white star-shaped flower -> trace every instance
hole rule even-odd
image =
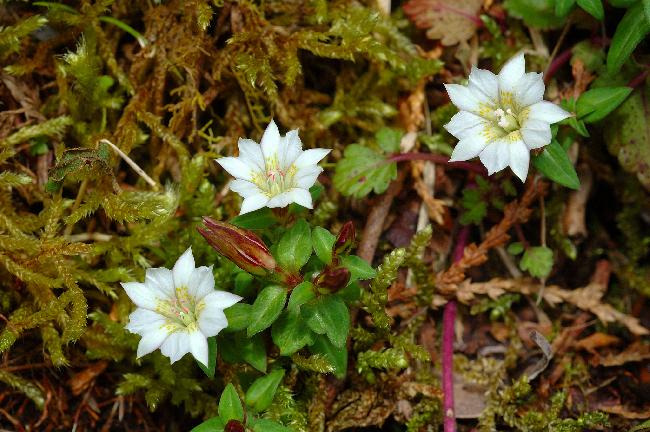
[[[530,150],[540,148],[550,143],[552,138],[550,125],[572,115],[555,104],[543,100],[545,88],[541,73],[526,73],[524,54],[518,54],[506,63],[498,75],[486,70],[473,67],[469,77],[469,85],[445,84],[452,103],[461,110],[444,127],[459,140],[452,154],[450,161],[465,161],[478,156],[490,175],[510,166],[515,175],[525,182],[528,171],[530,155]]]
[[[263,135],[259,145],[254,140],[239,138],[239,157],[224,157],[216,160],[226,171],[236,178],[230,188],[244,198],[240,214],[244,214],[265,207],[285,207],[293,202],[308,208],[313,207],[310,189],[323,169],[317,165],[331,150],[319,148],[304,151],[297,130],[292,130],[282,137],[274,121],[271,121]]]
[[[137,357],[139,358],[158,349],[174,363],[189,352],[200,362],[207,366],[209,361],[207,338],[216,335],[229,324],[223,310],[242,300],[240,296],[228,292],[215,290],[215,283],[212,268],[203,266],[196,268],[191,248],[188,248],[177,261],[172,270],[165,268],[153,268],[147,269],[144,283],[130,282],[121,283],[127,294],[137,307],[130,315],[126,329],[142,336],[137,349]]]

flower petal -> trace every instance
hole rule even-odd
[[[172,270],[174,281],[174,285],[176,289],[183,287],[189,287],[192,274],[195,270],[195,261],[190,246],[177,260]]]
[[[294,177],[295,184],[300,188],[304,189],[309,190],[310,187],[314,185],[319,175],[323,172],[323,168],[319,166],[315,165],[316,166],[310,166],[298,169],[298,171]]]
[[[215,282],[212,267],[201,266],[191,273],[188,289],[188,293],[197,301],[204,298],[207,295],[214,291]]]
[[[516,84],[514,90],[514,95],[516,103],[521,107],[526,107],[542,100],[544,95],[545,87],[541,73],[530,72],[523,75]]]
[[[298,130],[291,130],[285,135],[287,136],[281,138],[279,156],[280,167],[283,171],[287,171],[300,155],[302,151],[302,144],[298,134]]]
[[[529,111],[528,118],[538,120],[544,121],[551,124],[565,119],[571,116],[572,114],[566,111],[556,104],[546,101],[540,101],[530,106]]]
[[[138,307],[152,310],[156,309],[156,305],[160,298],[156,296],[156,292],[152,289],[148,287],[143,283],[137,282],[122,282],[121,284],[124,289],[131,300]]]
[[[481,110],[481,103],[489,103],[489,99],[486,96],[479,92],[474,92],[467,87],[456,84],[444,84],[452,103],[462,111],[469,111],[478,114]]]
[[[231,182],[230,189],[238,194],[244,198],[247,198],[253,195],[258,194],[261,192],[260,188],[252,182],[240,179],[236,179]]]
[[[273,157],[278,153],[281,137],[277,126],[273,120],[271,120],[264,133],[261,140],[261,144],[262,152],[266,161]]]
[[[499,93],[499,84],[497,76],[490,71],[478,68],[473,66],[469,76],[469,81],[468,88],[474,92],[479,91],[494,104],[498,103]]]
[[[254,211],[266,206],[269,201],[268,197],[261,193],[257,193],[257,194],[247,197],[244,200],[240,211],[240,215]]]
[[[499,139],[486,146],[484,150],[479,155],[481,161],[488,170],[488,176],[502,170],[508,165],[510,156],[507,141],[503,139]]]
[[[523,182],[525,182],[529,168],[530,152],[526,145],[523,141],[519,140],[509,144],[510,158],[510,167],[517,177]]]
[[[525,73],[525,59],[523,53],[519,53],[512,58],[506,63],[498,74],[499,86],[499,90],[502,92],[513,92],[516,85],[519,80]]]
[[[148,309],[140,308],[136,308],[129,316],[129,321],[125,328],[129,332],[142,335],[152,328],[161,327],[166,323],[166,318],[158,313]]]
[[[222,309],[218,307],[207,305],[198,318],[198,324],[199,328],[204,335],[208,337],[214,336],[216,335],[228,326],[228,321]]]
[[[450,162],[463,161],[469,160],[479,155],[488,144],[486,141],[475,137],[469,137],[460,140],[456,145],[451,155]]]
[[[227,308],[235,304],[243,299],[241,296],[225,291],[217,290],[210,293],[203,298],[203,302],[205,303],[206,307],[222,309],[222,310]]]
[[[444,127],[448,132],[458,139],[462,139],[466,131],[470,130],[479,126],[483,127],[486,125],[487,121],[481,117],[468,111],[458,111]]]
[[[285,191],[272,197],[271,198],[266,205],[267,207],[272,208],[282,208],[287,206],[293,202],[292,197],[289,191]]]
[[[161,353],[170,358],[170,362],[173,363],[181,359],[185,354],[189,352],[189,340],[187,331],[177,331],[168,336],[161,345]]]
[[[307,150],[301,153],[295,161],[294,166],[298,168],[303,168],[315,165],[328,154],[332,150],[328,149],[317,148]]]
[[[289,192],[294,203],[298,204],[309,209],[313,208],[312,196],[308,190],[300,188],[292,188]]]
[[[252,167],[247,165],[243,161],[238,158],[234,157],[223,157],[215,160],[220,164],[229,174],[236,178],[250,181],[252,178]]]
[[[238,142],[239,154],[239,159],[244,163],[250,167],[254,166],[263,172],[265,169],[265,165],[263,153],[260,145],[254,141],[250,139],[243,138],[239,138]]]
[[[153,329],[144,333],[138,345],[136,356],[136,358],[140,358],[143,356],[148,354],[161,347],[161,346],[170,335],[168,333],[164,328],[160,327],[153,328]]]
[[[207,367],[209,362],[208,349],[208,344],[206,336],[198,329],[194,331],[189,333],[189,345],[190,351],[196,360],[202,364]]]
[[[544,121],[529,119],[524,124],[520,131],[524,142],[528,149],[537,149],[545,146],[551,142],[552,136],[550,125]]]
[[[146,286],[157,291],[157,296],[165,298],[172,298],[174,295],[174,284],[172,271],[166,268],[150,268],[146,270],[145,283]]]

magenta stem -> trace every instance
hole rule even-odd
[[[487,176],[487,170],[481,165],[470,162],[450,162],[448,157],[433,153],[405,153],[392,156],[387,159],[392,162],[396,162],[418,160],[432,161],[439,164],[444,164],[452,167],[474,172],[482,176]]]
[[[549,66],[544,74],[543,78],[545,83],[548,83],[551,79],[557,72],[566,62],[570,60],[572,53],[572,48],[570,48],[557,55],[553,60]]]
[[[444,432],[456,432],[456,427],[454,404],[454,395],[453,384],[454,380],[453,365],[453,353],[454,331],[457,307],[455,301],[451,300],[445,305],[443,314],[442,335],[442,380],[443,402],[443,414],[444,418],[443,422]],[[456,244],[452,256],[454,262],[458,262],[463,257],[465,246],[467,245],[469,237],[469,226],[463,226],[458,234]]]
[[[631,80],[627,85],[627,86],[632,88],[636,88],[643,84],[645,81],[647,77],[650,72],[650,69],[645,69],[645,70]]]

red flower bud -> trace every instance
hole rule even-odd
[[[354,242],[355,238],[355,230],[353,222],[349,221],[344,224],[339,233],[337,237],[336,241],[334,245],[334,254],[344,253],[349,249]]]
[[[350,279],[350,273],[348,269],[343,267],[339,267],[337,268],[327,268],[318,275],[315,280],[315,285],[323,288],[327,288],[335,292],[346,286]]]
[[[224,432],[245,432],[245,428],[243,424],[239,421],[238,420],[230,419],[224,428]]]
[[[204,217],[203,220],[205,227],[197,227],[197,229],[214,249],[229,259],[242,269],[252,274],[260,276],[266,276],[276,270],[276,262],[269,250],[260,238],[254,233],[248,230],[242,229],[230,224],[218,221],[208,217]]]

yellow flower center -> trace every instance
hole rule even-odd
[[[264,194],[270,197],[278,195],[295,187],[295,182],[294,178],[297,170],[292,164],[286,171],[281,169],[276,155],[265,160],[266,172],[255,172],[252,177],[252,182],[261,189]]]
[[[165,328],[170,333],[176,331],[185,329],[189,331],[195,330],[198,326],[197,322],[200,314],[205,305],[202,301],[197,303],[193,297],[189,293],[187,287],[182,286],[175,289],[175,297],[171,299],[160,300],[156,307],[156,312],[164,316],[168,319]]]

